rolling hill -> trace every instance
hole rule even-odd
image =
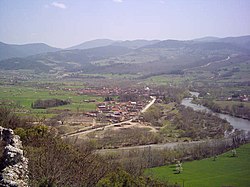
[[[42,43],[37,43],[20,45],[10,44],[8,44],[0,42],[0,60],[11,58],[20,57],[25,57],[42,53],[53,52],[60,50],[60,49],[52,47]]]
[[[218,39],[218,42],[230,43],[236,45],[240,46],[244,48],[250,49],[250,35],[246,35],[248,36],[233,37],[229,37]]]
[[[90,49],[81,50],[77,49],[73,50],[63,50],[55,52],[52,52],[35,55],[24,58],[13,58],[0,61],[0,69],[10,70],[25,69],[31,69],[43,71],[47,72],[50,70],[55,70],[52,72],[59,71],[73,71],[83,68],[88,67],[92,67],[90,62],[116,56],[122,55],[130,52],[131,50],[127,48],[123,47],[113,46],[107,46],[105,47],[101,47]]]
[[[200,41],[191,40],[187,41],[170,40],[158,41],[138,40],[132,41],[116,42],[106,46],[86,49],[81,49],[63,50],[54,52],[44,53],[23,58],[14,58],[0,61],[0,69],[12,70],[13,69],[32,69],[47,72],[77,72],[101,74],[103,73],[126,74],[139,74],[143,76],[162,74],[182,74],[185,70],[196,67],[201,67],[210,64],[209,68],[216,63],[216,68],[234,63],[236,63],[237,58],[246,60],[250,59],[249,55],[250,51],[247,45],[249,36],[242,37],[218,39],[206,42],[204,40]],[[229,59],[228,57],[233,57]]]
[[[115,43],[115,41],[107,39],[95,39],[97,40],[93,40],[81,43],[82,44],[77,45],[67,48],[67,50],[78,49],[88,49],[107,46],[114,44],[112,43]]]
[[[157,43],[161,41],[159,40],[127,40],[125,41],[118,41],[112,44],[114,46],[120,46],[129,48],[133,49],[137,49],[148,45],[152,45]]]
[[[250,49],[250,35],[245,35],[247,36],[231,37],[222,38],[212,37],[207,37],[196,39],[193,41],[204,42],[216,42],[230,44],[236,45],[241,47],[244,48]]]
[[[78,49],[88,49],[101,47],[110,46],[110,45],[115,46],[126,47],[132,49],[136,49],[145,46],[154,44],[159,42],[161,40],[134,40],[118,41],[106,39],[96,39],[98,40],[93,40],[81,43],[81,44],[67,48],[67,50]]]

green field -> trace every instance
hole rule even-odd
[[[178,75],[161,75],[157,76],[153,76],[146,79],[145,78],[145,83],[149,84],[158,85],[179,85],[187,81],[189,81],[193,79],[193,77],[191,76],[185,76],[185,77]]]
[[[168,181],[172,183],[177,183],[182,186],[184,180],[184,186],[187,187],[223,187],[221,186],[250,187],[250,144],[246,144],[237,149],[237,157],[232,157],[231,151],[221,155],[215,161],[211,158],[206,159],[198,161],[186,162],[182,164],[183,170],[181,174],[175,174],[175,165],[166,166],[153,168],[146,170],[146,175],[151,175],[155,178],[162,180]]]
[[[94,99],[97,101],[103,101],[103,98],[99,97],[83,95],[79,95],[74,91],[52,90],[18,86],[0,86],[0,106],[3,106],[13,108],[21,115],[25,115],[27,114],[50,117],[53,116],[53,112],[49,111],[58,110],[83,111],[96,110],[96,103],[87,103],[83,100],[90,99]],[[64,99],[62,100],[70,99],[72,104],[46,109],[31,109],[31,105],[35,100],[40,99],[53,99],[51,98]]]

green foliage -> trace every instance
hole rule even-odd
[[[19,136],[20,136],[21,140],[25,140],[27,137],[27,132],[24,128],[18,127],[20,128],[16,128],[14,131],[15,134]]]
[[[16,128],[14,131],[17,136],[18,134],[25,145],[33,145],[38,142],[40,141],[38,140],[49,136],[53,136],[53,135],[49,130],[48,126],[44,125],[36,125],[29,127],[25,128],[19,127],[21,128]]]
[[[159,182],[158,180],[147,177],[137,177],[133,176],[122,170],[118,170],[118,171],[110,173],[99,181],[96,186],[99,187],[141,187],[160,187],[158,186],[165,187],[170,187],[170,186],[174,187],[174,185],[169,185],[165,182]]]
[[[132,186],[139,186],[140,184],[138,180],[124,171],[117,171],[119,172],[114,172],[109,174],[104,178],[102,179],[98,182],[97,187],[108,187],[112,186],[115,187]]]
[[[146,121],[151,123],[152,125],[156,126],[160,126],[162,125],[158,123],[159,118],[162,117],[162,111],[159,105],[154,105],[150,107],[148,111],[143,114],[143,119]]]

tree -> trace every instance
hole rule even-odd
[[[232,157],[236,157],[237,155],[236,149],[233,149],[232,152]]]
[[[179,160],[176,165],[176,173],[178,174],[182,173],[180,172],[183,171],[182,164]]]
[[[11,109],[5,108],[0,108],[0,126],[7,128],[10,128],[14,130],[15,129],[19,127],[27,127],[31,125],[27,124],[27,119],[20,118],[19,116],[15,115]]]
[[[108,96],[107,97],[106,96],[104,100],[105,102],[109,101],[113,101],[113,98]]]
[[[109,163],[103,158],[98,155],[93,153],[89,146],[84,147],[84,145],[77,147],[68,144],[59,138],[56,138],[52,136],[43,136],[45,137],[36,140],[36,142],[33,142],[32,146],[25,146],[25,150],[29,159],[29,170],[30,186],[70,186],[74,187],[81,186],[95,186],[98,181],[102,178],[108,173],[113,170],[113,165]]]

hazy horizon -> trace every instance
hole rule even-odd
[[[217,0],[206,1],[196,0],[147,0],[143,1],[135,0],[91,0],[77,1],[62,0],[58,1],[48,0],[39,0],[35,1],[27,0],[20,1],[10,0],[0,0],[0,23],[1,27],[0,34],[0,41],[9,44],[44,43],[54,47],[65,48],[73,46],[88,41],[98,39],[125,40],[134,40],[138,39],[155,40],[175,39],[178,40],[188,40],[205,37],[230,37],[250,35],[250,26],[249,22],[250,12],[250,1],[246,0],[229,0],[225,1]]]

